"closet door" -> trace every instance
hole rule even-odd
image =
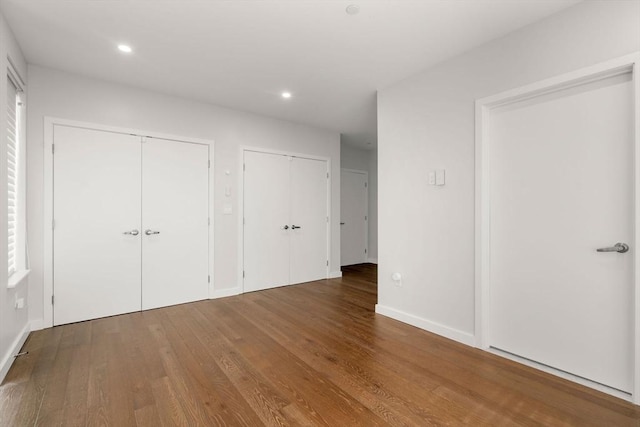
[[[289,171],[290,157],[279,155],[246,151],[244,157],[244,231],[243,236],[244,260],[244,292],[266,289],[289,284],[290,246],[290,178]]]
[[[54,129],[54,217],[55,225],[53,235],[54,265],[53,288],[55,301],[54,306],[54,325],[70,323],[140,310],[141,304],[140,288],[141,260],[140,208],[141,194],[141,151],[140,138],[135,136],[56,125]]]
[[[142,147],[142,309],[149,309],[208,298],[208,278],[209,228],[208,224],[209,188],[209,146],[154,138],[145,138]]]
[[[328,244],[327,240],[328,226],[328,189],[327,162],[296,157],[290,162],[291,214],[291,232],[290,283],[295,284],[328,278]]]

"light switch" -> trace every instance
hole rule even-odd
[[[232,205],[230,204],[224,204],[223,209],[223,213],[224,215],[228,215],[232,214]]]
[[[436,173],[434,172],[430,172],[428,175],[428,179],[429,185],[436,185]]]
[[[230,186],[226,186],[225,189],[225,195],[226,197],[230,197],[231,193],[231,188]]]
[[[446,185],[445,184],[445,170],[444,169],[440,170],[436,170],[429,172],[428,177],[428,179],[429,185],[442,186]]]

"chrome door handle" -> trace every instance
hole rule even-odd
[[[291,228],[295,230],[295,229],[299,229],[303,227],[300,226],[292,225]]]
[[[155,231],[150,229],[146,229],[148,230],[145,230],[145,234],[147,235],[160,234],[160,232],[159,231]]]
[[[122,234],[136,236],[139,234],[139,231],[136,229],[134,229],[130,231],[126,231]]]
[[[597,252],[613,252],[624,253],[628,252],[629,248],[629,246],[625,243],[616,243],[614,246],[610,247],[599,248],[598,247]]]

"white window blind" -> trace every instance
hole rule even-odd
[[[18,211],[18,160],[19,156],[18,117],[18,91],[15,85],[9,77],[7,83],[7,156],[8,162],[7,166],[8,170],[7,174],[8,216],[7,220],[8,226],[8,275],[10,276],[17,271],[17,255]]]

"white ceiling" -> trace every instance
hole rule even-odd
[[[313,125],[341,132],[345,142],[365,148],[376,145],[376,91],[440,62],[575,4],[579,0],[344,0],[171,0],[0,0],[0,6],[29,63],[50,67],[291,121]],[[134,53],[127,56],[116,51],[116,45],[123,42],[132,45]],[[344,10],[351,3],[361,7],[358,15],[348,15]],[[282,90],[290,90],[294,96],[285,102],[279,95]]]

